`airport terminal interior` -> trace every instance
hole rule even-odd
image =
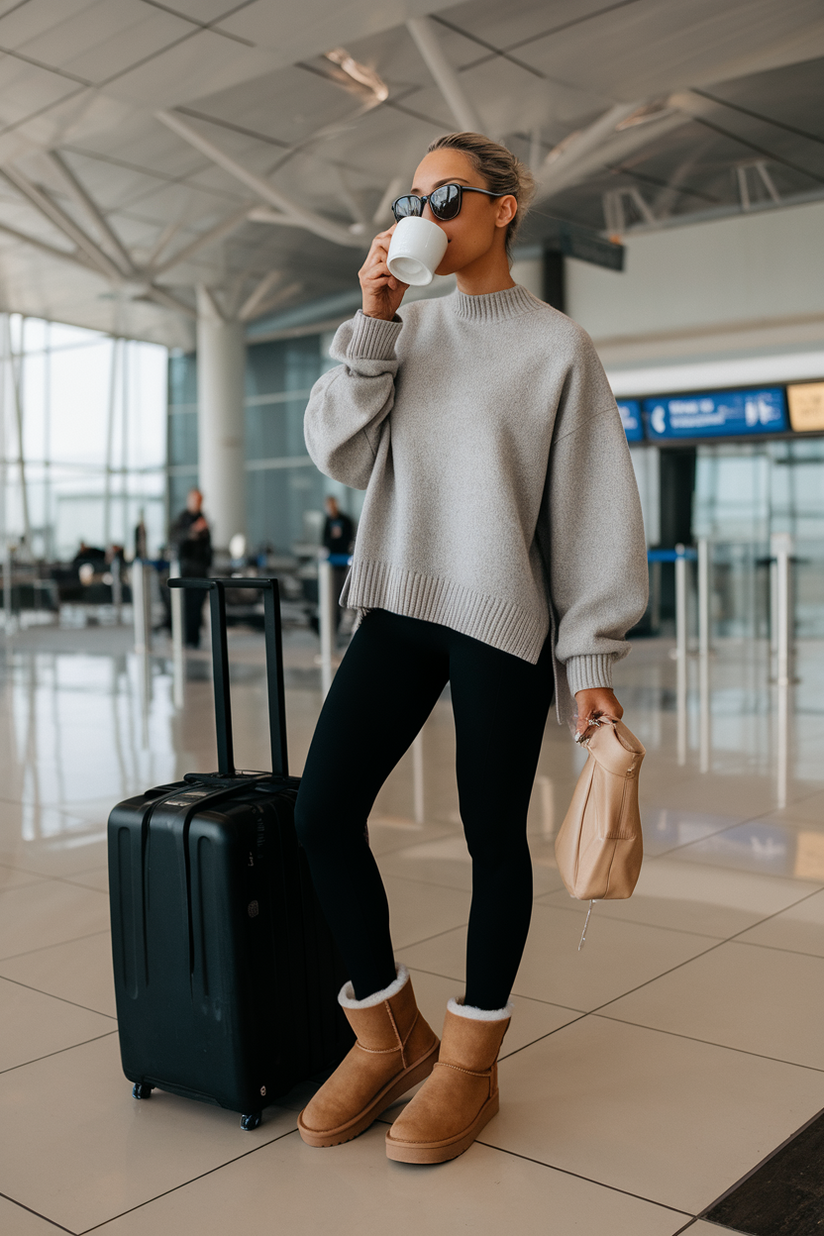
[[[526,1236],[809,1236],[824,1222],[824,118],[824,15],[817,0],[393,0],[304,0],[0,0],[0,744],[0,1230],[4,1236],[225,1236],[229,1233],[517,1233]],[[357,621],[336,603],[347,555],[329,561],[328,521],[343,513],[356,530],[365,495],[321,474],[307,453],[302,420],[313,384],[331,368],[334,333],[362,304],[357,271],[433,138],[466,129],[502,142],[532,169],[538,191],[513,253],[512,278],[589,332],[617,400],[642,501],[649,571],[649,603],[614,674],[625,722],[647,749],[639,781],[645,862],[629,899],[574,900],[560,876],[554,844],[588,754],[550,713],[528,814],[535,905],[499,1066],[501,1109],[461,1157],[432,1166],[389,1161],[383,1139],[409,1094],[351,1142],[322,1150],[301,1141],[296,1118],[327,1074],[308,1075],[264,1108],[257,1127],[241,1128],[240,1113],[160,1088],[138,1102],[121,1064],[110,923],[107,818],[118,802],[217,767],[209,607],[199,636],[185,621],[175,529],[197,489],[212,538],[212,576],[279,580],[289,772],[300,777],[321,707]],[[459,807],[449,686],[379,794],[367,829],[388,894],[397,959],[409,968],[423,1015],[439,1030],[448,998],[462,996],[472,873]],[[263,602],[236,586],[225,592],[237,767],[270,769]],[[455,277],[437,277],[404,300],[451,296]]]

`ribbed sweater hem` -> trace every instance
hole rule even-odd
[[[613,654],[603,653],[572,656],[565,663],[567,679],[573,697],[577,691],[599,687],[612,688],[612,667],[615,658]]]
[[[362,611],[377,608],[443,625],[534,664],[538,661],[549,624],[548,615],[536,616],[515,603],[479,593],[453,581],[413,571],[386,563],[360,559],[353,563],[341,597],[341,604]]]

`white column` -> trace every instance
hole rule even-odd
[[[246,534],[245,461],[244,440],[244,384],[245,352],[244,325],[238,321],[228,321],[221,316],[208,289],[200,287],[198,292],[197,355],[198,390],[199,485],[204,497],[204,512],[210,522],[213,546],[226,549],[231,537],[237,533]]]

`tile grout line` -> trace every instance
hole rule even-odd
[[[813,891],[822,891],[824,887],[820,880],[809,880],[790,875],[775,874],[769,871],[760,871],[732,864],[724,864],[714,863],[688,857],[677,861],[683,861],[693,867],[700,868],[709,867],[717,871],[753,876],[774,880],[783,880],[807,885],[815,884]],[[667,857],[671,854],[679,854],[681,849],[686,849],[693,845],[699,844],[707,838],[688,843],[683,847],[678,847],[661,855],[652,856],[651,861],[656,861],[660,858]]]
[[[0,957],[0,967],[7,961],[12,961],[23,957],[27,957],[49,949],[79,942],[83,940],[90,939],[96,936],[108,934],[110,929],[105,928],[97,931],[88,933],[79,937],[73,937],[67,940],[57,941],[51,944],[43,945],[33,949],[27,950],[21,953]]]
[[[714,945],[677,964],[616,997],[588,1011],[592,1013],[597,1013],[629,995],[634,994],[660,979],[667,976],[716,950],[724,945],[737,941],[739,936],[783,912],[783,910],[775,913],[728,937],[721,939]],[[817,888],[785,909],[792,908],[823,890]]]
[[[660,924],[644,923],[637,919],[621,918],[603,915],[616,922],[628,922],[639,926],[648,927],[654,930],[667,930],[691,935],[724,943],[739,942],[755,947],[771,948],[777,950],[805,956],[820,957],[822,954],[805,953],[800,950],[788,949],[763,944],[753,941],[740,941],[739,937],[771,920],[800,905],[805,901],[824,891],[824,885],[805,894],[796,901],[792,901],[781,909],[758,919],[753,923],[730,936],[721,937],[707,933],[692,931],[686,928],[673,928]],[[551,908],[576,911],[577,906],[551,905],[547,902],[536,902]],[[717,870],[727,870],[725,867]]]
[[[794,949],[783,946],[767,944],[759,941],[754,941],[740,940],[736,938],[729,941],[731,943],[735,943],[745,947],[757,948],[801,957],[806,957],[819,960],[824,960],[824,956],[820,953],[812,953],[799,949]]]
[[[69,1229],[64,1227],[55,1221],[29,1207],[4,1193],[0,1192],[0,1196],[12,1204],[27,1212],[52,1225],[59,1230],[69,1233],[69,1236],[77,1236]]]
[[[711,933],[695,931],[689,928],[682,928],[672,927],[662,924],[653,924],[624,916],[620,917],[602,914],[601,919],[609,917],[610,921],[630,924],[654,930],[661,930],[681,934],[688,934],[705,939],[722,942],[726,942],[726,937],[719,936]],[[585,902],[575,899],[576,904],[570,905],[556,904],[536,899],[535,904],[550,909],[555,909],[567,912],[582,912],[580,908]],[[549,893],[541,896],[554,896],[556,893]],[[563,890],[555,890],[559,892]]]
[[[0,1070],[0,1077],[15,1070],[25,1068],[31,1065],[86,1045],[100,1041],[117,1033],[117,1028],[100,1035],[96,1036],[78,1043],[70,1044],[53,1052],[46,1053],[43,1055],[10,1067],[6,1069]]]
[[[513,991],[513,995],[520,999],[533,1003],[572,1012],[587,1016],[588,1010],[575,1009],[571,1006],[562,1005],[555,1002],[521,994]],[[404,963],[411,972],[415,972],[433,977],[440,978],[450,982],[459,983],[463,981],[451,975],[447,975],[436,971],[429,971],[420,966],[410,965]]]
[[[468,927],[468,921],[464,921],[452,927],[446,929],[429,937],[422,938],[413,942],[395,946],[395,951],[399,954],[403,951],[438,939],[454,931],[464,929]],[[448,978],[450,976],[439,976]]]
[[[518,1054],[552,1036],[562,1030],[574,1025],[590,1016],[590,1014],[582,1011],[575,1017],[543,1035],[539,1036],[530,1042],[512,1050],[505,1055],[499,1057],[499,1062],[501,1063],[512,1058]]]
[[[780,1144],[766,1155],[749,1171],[742,1176],[728,1189],[711,1202],[696,1218],[704,1218],[712,1209],[738,1189],[760,1169],[780,1152],[794,1141],[824,1114],[824,1108],[822,1108]],[[723,1225],[718,1225],[721,1229],[734,1231],[736,1229],[725,1229]]]
[[[647,1030],[653,1033],[665,1035],[718,1048],[722,1050],[735,1052],[739,1054],[813,1072],[824,1073],[824,1066],[816,1066],[772,1056],[727,1044],[717,1042],[711,1039],[705,1039],[679,1032],[624,1019],[594,1011],[589,1016],[597,1016],[617,1023]]]
[[[27,990],[46,996],[48,998],[57,1000],[71,1006],[96,1015],[105,1017],[110,1020],[117,1022],[116,1015],[106,1014],[76,1002],[32,986],[16,979],[0,974],[0,981],[4,982],[8,982]]]
[[[249,1150],[167,1190],[105,1220],[101,1223],[73,1235],[76,1236],[87,1236],[92,1232],[101,1230],[128,1214],[132,1213],[215,1173],[290,1136],[297,1134],[298,1130],[294,1128],[254,1147]]]
[[[686,1215],[692,1223],[698,1217],[680,1209],[622,1188],[586,1176],[568,1169],[536,1159],[518,1152],[483,1141],[479,1138],[477,1144],[521,1160],[530,1162],[548,1169],[592,1184],[666,1210],[677,1215]]]

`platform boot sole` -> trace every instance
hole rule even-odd
[[[307,1128],[302,1121],[302,1111],[298,1118],[298,1131],[303,1141],[312,1147],[326,1148],[342,1144],[354,1139],[367,1129],[383,1112],[410,1089],[431,1075],[438,1057],[440,1042],[436,1039],[435,1044],[424,1057],[393,1080],[353,1119],[333,1129],[318,1131]]]
[[[390,1129],[386,1136],[386,1153],[388,1158],[395,1161],[418,1164],[435,1164],[448,1161],[461,1155],[471,1146],[487,1123],[499,1112],[499,1095],[497,1091],[484,1105],[470,1127],[452,1138],[441,1141],[422,1144],[398,1141],[392,1138]]]

